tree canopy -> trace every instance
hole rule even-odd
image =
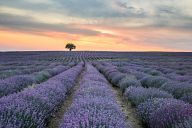
[[[76,49],[76,47],[73,43],[69,43],[68,44],[67,43],[65,47],[67,50],[68,48],[70,52],[72,49]]]

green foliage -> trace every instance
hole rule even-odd
[[[71,52],[72,49],[76,49],[76,47],[73,43],[69,43],[67,44],[66,44],[65,48],[69,49]]]

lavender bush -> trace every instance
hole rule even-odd
[[[130,69],[129,67],[125,66],[126,67],[119,68],[119,71],[123,73],[132,74],[133,75],[139,80],[147,76],[148,74],[138,71],[132,68]]]
[[[127,89],[124,94],[124,96],[128,98],[129,102],[130,100],[132,104],[137,106],[141,103],[149,99],[156,98],[173,98],[173,96],[164,91],[162,91],[156,88],[151,88],[135,87],[131,87],[127,88]]]
[[[127,87],[132,86],[141,86],[141,83],[137,80],[135,76],[126,74],[124,73],[119,72],[114,66],[110,66],[110,65],[106,63],[104,64],[108,66],[109,67],[105,67],[100,64],[98,64],[98,63],[94,65],[102,72],[103,72],[105,76],[107,76],[108,79],[115,85],[121,88],[123,92]]]
[[[119,81],[125,77],[127,75],[123,73],[118,73],[120,72],[116,73],[115,73],[111,75],[111,81],[113,84],[118,86]]]
[[[16,75],[33,74],[31,73],[38,72],[44,70],[48,68],[52,68],[51,69],[58,65],[61,65],[57,63],[52,63],[41,61],[40,63],[39,61],[31,62],[29,64],[25,61],[21,63],[23,64],[22,65],[18,64],[21,62],[17,62],[10,66],[9,64],[4,67],[4,70],[1,70],[2,68],[0,67],[0,79],[3,79]]]
[[[153,76],[161,76],[163,74],[161,72],[154,69],[149,69],[151,68],[147,69],[143,72]]]
[[[94,63],[95,66],[106,76],[108,80],[112,82],[114,85],[119,86],[117,85],[120,80],[124,77],[125,77],[126,74],[120,73],[114,66],[107,63]]]
[[[159,88],[160,87],[165,83],[169,81],[167,78],[159,76],[149,76],[144,78],[141,80],[141,82],[143,87],[152,87]]]
[[[35,83],[34,79],[32,79],[34,78],[28,75],[18,75],[20,76],[15,76],[8,78],[4,80],[0,80],[0,97],[19,91],[24,88],[27,87],[27,86],[32,84]]]
[[[192,107],[191,105],[179,100],[168,98],[153,98],[155,99],[150,99],[145,102],[140,104],[137,109],[138,111],[138,113],[144,123],[148,125],[149,127],[154,128],[177,128],[175,127],[184,128],[188,128],[192,127],[191,125],[189,126],[192,116]],[[179,127],[180,126],[182,127]]]
[[[143,78],[148,76],[149,75],[142,72],[136,71],[131,72],[132,76],[133,75],[139,80],[143,79]]]
[[[191,104],[192,104],[192,91],[191,93],[187,93],[183,95],[180,99]]]
[[[108,70],[105,71],[105,75],[107,75],[107,76],[111,74],[111,73],[115,73],[119,71],[114,67],[114,68],[109,67],[111,68],[106,67],[108,68],[105,68]]]
[[[10,67],[6,70],[4,70],[0,71],[0,79],[3,79],[16,75],[31,74],[31,73],[40,71],[44,69],[46,67],[42,66],[39,66],[34,64],[34,66],[27,66],[23,68],[18,67],[12,68]]]
[[[64,101],[67,95],[67,94],[73,86],[74,85],[79,73],[81,72],[82,68],[82,64],[80,64],[56,76],[51,78],[47,81],[34,87],[35,88],[28,89],[16,94],[12,94],[8,96],[2,97],[0,100],[0,126],[4,128],[16,127],[20,127],[35,128],[35,127],[42,128],[45,126],[45,120],[50,117],[51,113],[53,113],[56,108],[57,110],[57,106]]]
[[[34,73],[31,75],[29,76],[32,76],[33,80],[34,78],[35,83],[40,83],[40,82],[45,80],[51,77],[51,74],[47,71],[39,71],[41,72]]]
[[[106,82],[101,82],[103,83],[96,81],[99,79],[104,79],[104,77],[94,68],[90,65],[87,66],[87,70],[85,73],[83,77],[83,81],[81,81],[80,87],[74,95],[72,104],[64,115],[63,121],[61,122],[60,127],[61,128],[89,128],[87,127],[94,128],[109,127],[118,128],[126,128],[130,127],[125,122],[124,116],[120,110],[115,100],[115,97],[109,86]],[[86,78],[90,76],[96,76],[92,78],[88,79]],[[96,83],[94,82],[98,82],[98,84]]]
[[[149,122],[150,127],[157,128],[168,128],[172,127],[173,128],[179,126],[179,125],[183,127],[180,128],[191,128],[192,126],[190,123],[191,123],[192,115],[192,105],[181,103],[183,102],[176,102],[178,103],[172,102],[171,102],[162,106],[151,114]]]
[[[52,70],[48,70],[48,71],[45,70],[46,71],[42,71],[30,74],[31,75],[20,75],[7,78],[3,80],[0,80],[0,97],[14,93],[20,91],[25,88],[33,84],[39,83],[51,77],[52,76],[50,72],[49,74],[49,71],[51,72],[52,72]],[[53,70],[54,74],[57,74],[67,69],[69,67],[62,66],[62,69],[61,66],[58,66],[59,71],[56,66]],[[57,70],[57,72],[55,72],[56,70]]]
[[[184,94],[188,93],[192,93],[192,84],[188,83],[184,82],[186,83],[180,83],[173,81],[169,81],[171,82],[168,82],[162,85],[161,88],[161,89],[166,91],[170,93],[176,98],[181,98]]]
[[[141,86],[141,85],[140,81],[137,80],[135,76],[131,75],[126,75],[125,77],[120,80],[118,84],[123,93],[125,90],[125,89],[131,86],[133,86],[137,87]]]
[[[162,106],[167,103],[169,103],[169,101],[176,102],[177,102],[179,101],[175,99],[171,99],[167,98],[169,99],[161,98],[152,98],[154,99],[149,99],[142,103],[137,106],[137,111],[140,118],[142,119],[143,123],[150,125],[149,124],[149,119],[151,118],[149,118],[152,113]]]
[[[57,75],[59,73],[64,72],[62,71],[66,70],[70,68],[69,64],[70,66],[70,62],[68,65],[64,66],[60,65],[50,69],[51,68],[44,70],[46,71],[52,76]],[[74,65],[73,64],[73,66],[74,66]]]

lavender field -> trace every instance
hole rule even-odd
[[[176,53],[154,52],[72,52],[0,52],[0,128],[192,128],[192,53]]]

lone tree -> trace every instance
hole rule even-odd
[[[70,52],[72,49],[76,49],[76,47],[73,43],[70,43],[66,44],[65,48],[69,49]]]

